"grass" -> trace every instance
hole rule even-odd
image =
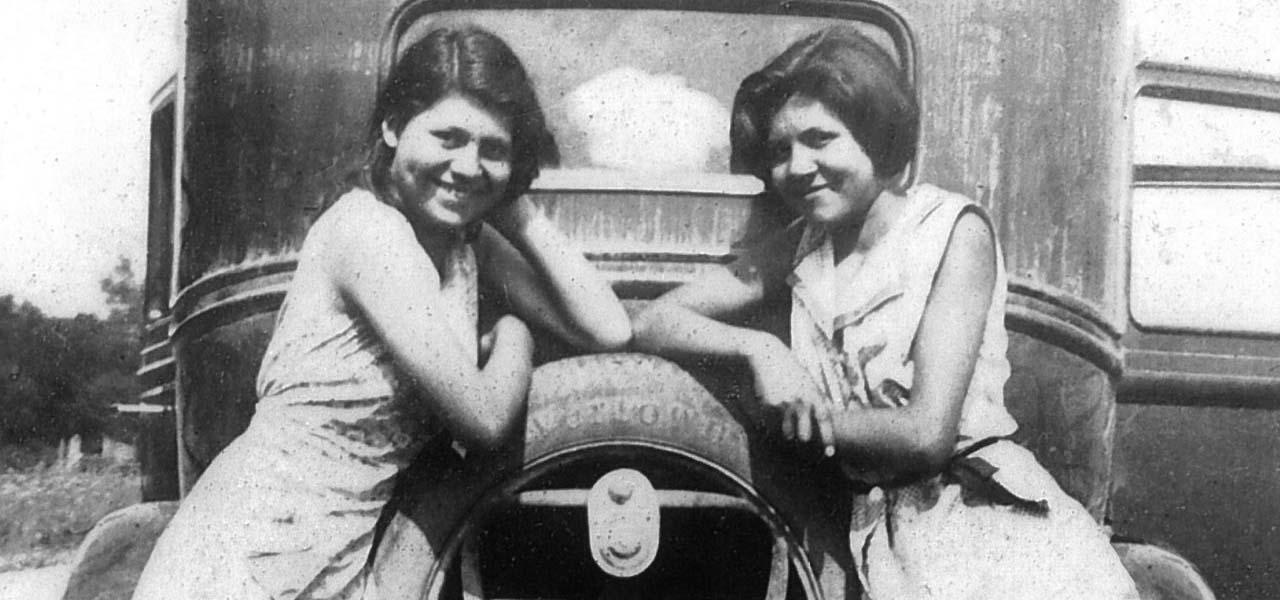
[[[86,457],[78,468],[65,469],[40,465],[23,469],[10,469],[0,473],[0,572],[53,565],[68,562],[85,536],[102,517],[113,511],[140,502],[140,478],[135,464],[117,465]]]

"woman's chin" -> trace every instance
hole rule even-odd
[[[811,224],[828,228],[837,227],[844,221],[847,220],[847,215],[835,211],[827,210],[823,210],[827,207],[814,207],[804,213],[807,222]]]
[[[468,211],[455,210],[435,204],[429,204],[421,211],[421,217],[425,224],[433,228],[446,229],[462,229],[480,217]]]

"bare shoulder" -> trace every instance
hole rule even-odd
[[[412,235],[412,230],[404,216],[396,209],[377,200],[372,193],[362,190],[354,190],[344,195],[329,208],[312,227],[309,237],[315,236],[328,245],[358,244],[372,242],[385,241],[388,236]]]
[[[327,263],[340,262],[348,260],[364,261],[400,247],[416,245],[413,231],[407,220],[398,210],[379,201],[369,191],[357,190],[345,195],[332,205],[315,223],[308,234],[306,244],[310,249],[311,254]]]
[[[997,267],[996,254],[996,245],[993,232],[986,218],[976,210],[964,210],[957,218],[951,232],[935,282],[944,285],[948,282],[965,286],[978,286],[973,289],[989,289],[995,280]]]
[[[430,261],[426,259],[407,220],[398,210],[377,200],[370,192],[357,190],[343,196],[322,215],[309,232],[304,252],[323,265],[322,269],[341,286],[354,283],[373,271],[402,274],[430,266]]]
[[[993,232],[987,219],[975,210],[965,210],[960,213],[954,226],[948,246],[947,254],[958,253],[989,260],[994,256],[995,245]]]

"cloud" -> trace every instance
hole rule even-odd
[[[729,112],[716,98],[705,92],[688,87],[683,77],[670,74],[651,74],[632,67],[620,67],[600,75],[582,84],[566,97],[566,110],[569,121],[576,133],[585,137],[589,161],[594,166],[633,171],[727,171]]]

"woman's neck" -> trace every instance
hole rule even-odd
[[[443,274],[443,269],[451,250],[462,240],[462,235],[458,230],[447,228],[425,228],[414,224],[413,227],[418,243],[431,260],[439,273]]]
[[[831,228],[828,232],[831,238],[835,263],[839,264],[852,253],[865,254],[877,245],[888,233],[900,214],[904,203],[901,201],[904,197],[886,188],[879,195],[869,208],[862,219]]]

